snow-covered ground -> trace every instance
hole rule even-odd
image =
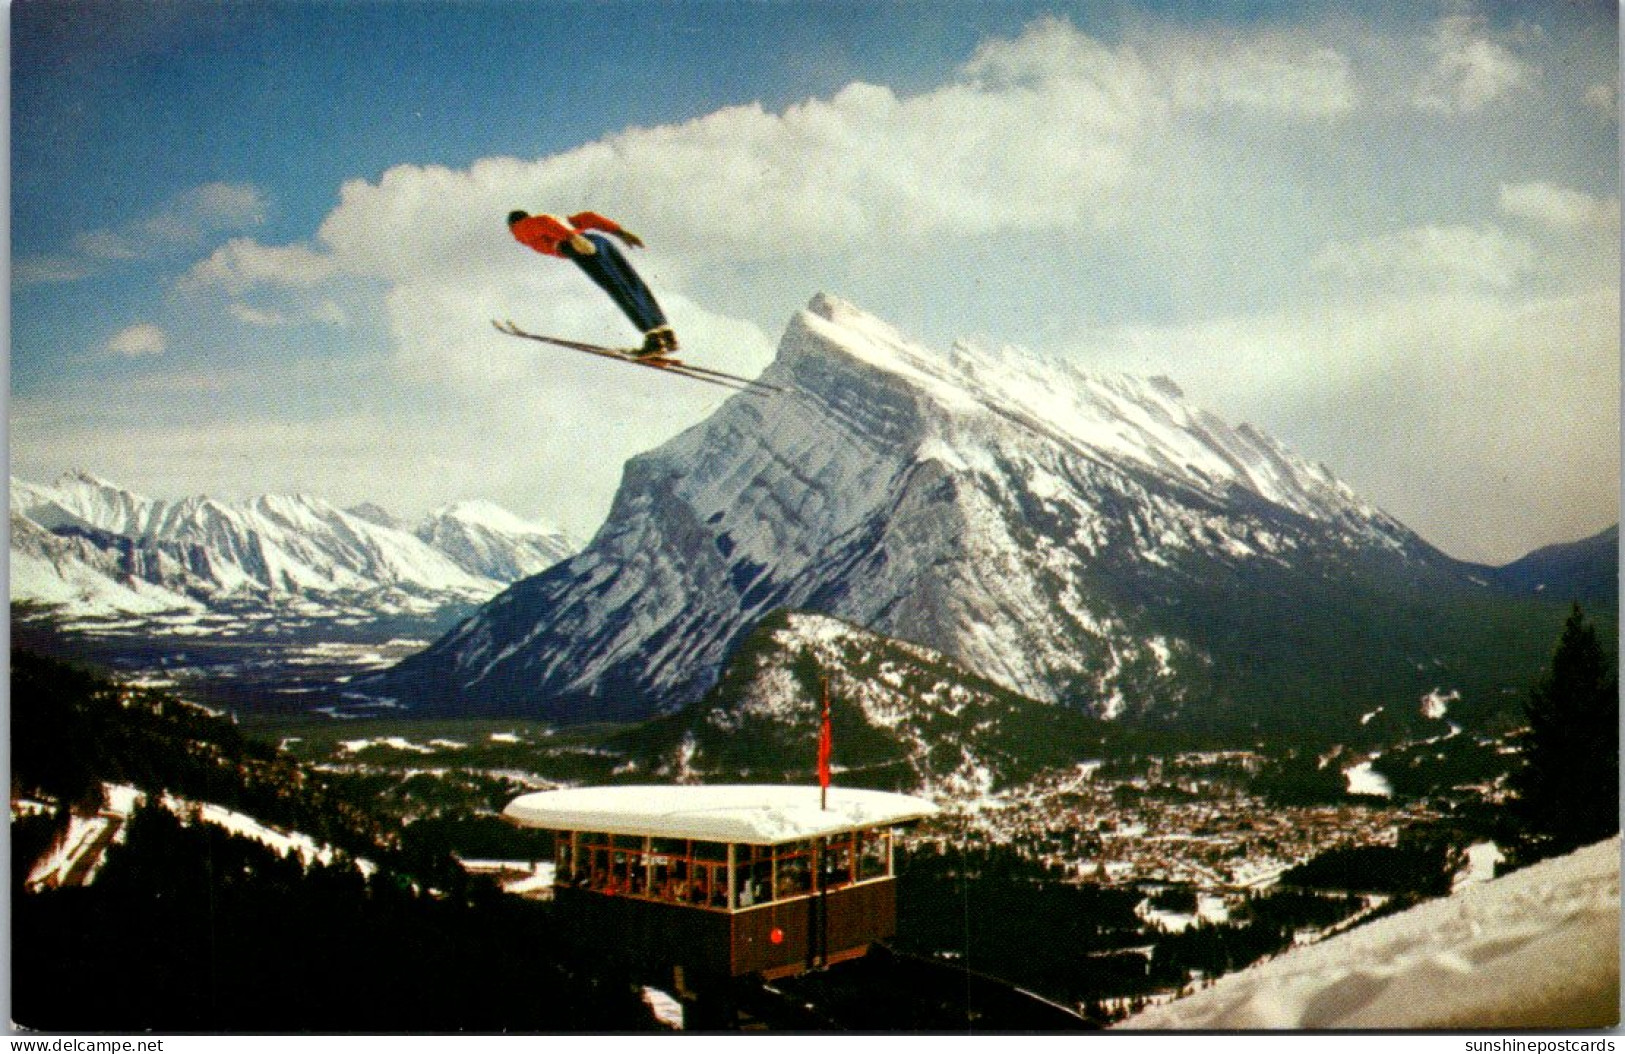
[[[673,997],[661,989],[645,986],[642,989],[643,1000],[660,1023],[673,1030],[680,1031],[684,1029],[684,1012],[681,1004]]]
[[[122,820],[104,815],[85,817],[71,816],[66,832],[34,866],[26,878],[26,888],[32,891],[89,883],[99,869],[103,850],[112,842],[122,840]]]
[[[1219,924],[1229,920],[1228,906],[1224,896],[1203,892],[1197,894],[1196,909],[1194,913],[1187,913],[1164,910],[1153,906],[1149,898],[1136,907],[1136,914],[1146,921],[1155,923],[1169,933],[1180,933],[1199,923]]]
[[[1117,1027],[1148,1030],[1588,1028],[1613,1026],[1619,1023],[1620,839],[1616,837],[1565,857],[1549,860],[1495,880],[1465,885],[1456,893],[1223,978],[1208,989],[1142,1013]]]
[[[495,879],[504,892],[536,899],[551,899],[556,875],[556,865],[550,861],[460,859],[463,869],[469,873],[488,875]]]
[[[285,832],[268,826],[248,815],[210,803],[193,801],[164,794],[163,806],[186,822],[203,822],[224,828],[234,834],[261,843],[282,856],[295,855],[306,867],[316,863],[329,865],[343,857],[342,852],[301,832]],[[365,875],[371,875],[377,867],[365,858],[354,861]]]
[[[1373,770],[1373,762],[1368,760],[1344,771],[1348,793],[1391,797],[1393,792],[1391,786],[1386,778]]]
[[[128,820],[147,797],[144,792],[127,785],[103,784],[105,804],[96,816],[71,816],[66,832],[32,868],[25,884],[31,890],[87,885],[93,881],[111,845],[121,843],[126,836]],[[163,807],[188,823],[209,823],[265,845],[284,856],[294,854],[306,867],[313,863],[330,864],[342,857],[341,852],[304,834],[274,829],[247,815],[214,804],[175,797],[166,793],[161,800]],[[373,874],[377,865],[360,857],[354,861],[365,875]]]

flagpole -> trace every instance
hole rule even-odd
[[[832,743],[830,720],[828,678],[822,679],[823,701],[819,748],[819,777],[821,789],[821,810],[827,810],[827,793],[830,780],[830,759]]]

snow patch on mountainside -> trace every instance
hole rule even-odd
[[[1423,696],[1420,701],[1421,715],[1431,720],[1441,720],[1447,716],[1449,705],[1460,700],[1460,692],[1455,690],[1447,691],[1439,688],[1435,688]]]
[[[178,611],[202,611],[205,605],[183,594],[130,575],[113,576],[96,564],[101,553],[83,539],[57,536],[35,522],[14,514],[10,522],[11,533],[9,577],[12,598],[63,606],[79,614],[105,617],[120,613],[143,614]]]
[[[957,343],[946,358],[902,336],[895,328],[834,297],[819,296],[798,320],[812,333],[878,369],[910,379],[953,415],[965,415],[931,452],[971,467],[987,461],[977,423],[1012,425],[1039,440],[1112,465],[1136,464],[1208,491],[1237,487],[1310,518],[1358,525],[1363,538],[1391,545],[1400,525],[1358,497],[1323,465],[1307,463],[1247,423],[1234,428],[1213,414],[1188,405],[1179,386],[1169,379],[1093,374],[1072,363],[1052,360],[1010,345],[991,350],[968,342]],[[1039,496],[1059,497],[1067,491],[1057,477],[1049,476],[1032,487]]]

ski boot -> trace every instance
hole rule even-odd
[[[674,332],[668,324],[650,330],[646,333],[643,345],[631,352],[632,356],[639,359],[654,358],[668,358],[674,356],[680,348]]]

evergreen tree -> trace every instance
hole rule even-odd
[[[1586,621],[1577,603],[1566,622],[1549,669],[1533,687],[1524,706],[1529,725],[1524,752],[1525,766],[1512,776],[1519,812],[1534,850],[1543,854],[1563,852],[1605,838],[1619,830],[1618,787],[1618,682],[1594,627]]]

